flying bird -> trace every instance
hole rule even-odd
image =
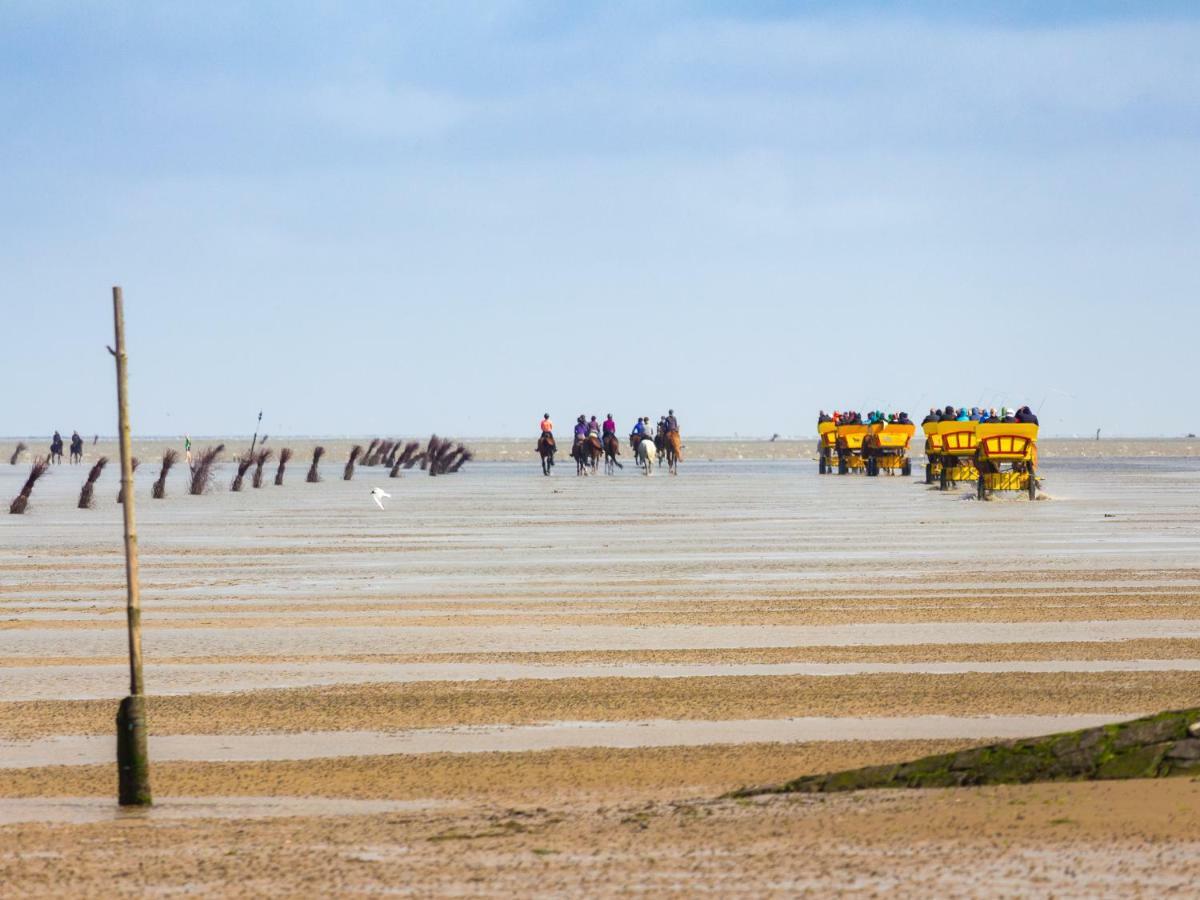
[[[390,494],[375,486],[370,493],[372,498],[376,504],[381,510],[385,508],[382,501],[382,498],[391,498]]]

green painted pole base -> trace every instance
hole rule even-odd
[[[128,696],[121,701],[117,715],[117,753],[119,780],[119,804],[123,806],[147,806],[152,804],[149,774],[149,760],[147,748],[145,705],[143,696]]]

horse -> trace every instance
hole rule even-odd
[[[677,464],[681,457],[681,438],[679,432],[675,431],[671,431],[666,436],[665,442],[666,448],[666,457],[670,474],[677,475]]]
[[[593,474],[596,470],[599,460],[603,453],[603,449],[598,438],[593,433],[586,437],[578,439],[573,446],[572,455],[575,459],[577,464],[577,475]]]
[[[657,460],[660,468],[666,458],[666,432],[660,427],[654,437],[654,442]]]
[[[56,433],[52,441],[50,448],[50,460],[51,464],[62,464],[63,442],[61,437]]]
[[[83,440],[77,434],[72,437],[70,444],[70,460],[71,464],[81,463],[83,456]]]
[[[540,456],[543,474],[547,476],[551,474],[551,469],[554,465],[554,455],[556,451],[556,445],[553,436],[548,432],[543,432],[538,441],[537,450]]]
[[[603,442],[606,474],[614,474],[615,469],[619,468],[623,469],[623,465],[617,458],[619,455],[619,440],[614,432],[610,432],[605,435]]]
[[[637,463],[643,470],[646,476],[652,475],[656,457],[655,442],[651,440],[643,438],[636,443],[635,448],[635,452]]]

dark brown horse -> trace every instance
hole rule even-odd
[[[554,455],[556,452],[556,444],[552,435],[548,432],[543,432],[540,437],[537,446],[537,450],[539,454],[544,475],[549,476],[554,465]]]
[[[577,475],[595,474],[599,460],[603,454],[603,448],[599,439],[592,433],[586,437],[576,440],[572,450],[572,455],[575,459],[577,464]]]
[[[603,442],[605,466],[606,474],[614,474],[617,468],[623,469],[623,465],[617,458],[620,454],[620,447],[619,440],[614,432],[610,432],[605,435]]]

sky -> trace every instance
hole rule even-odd
[[[577,414],[615,414],[622,425],[675,408],[685,435],[810,435],[818,408],[922,411],[932,405],[1034,405],[1048,434],[1172,435],[1200,431],[1194,362],[1200,323],[1200,9],[1195,3],[499,2],[68,3],[10,0],[0,5],[0,326],[4,331],[0,434],[115,433],[111,285],[124,286],[134,432],[145,435],[250,433],[260,408],[269,434],[531,435],[547,410],[565,428]]]

